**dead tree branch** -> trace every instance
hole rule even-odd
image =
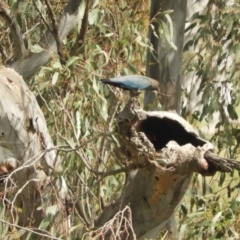
[[[58,55],[61,63],[63,65],[65,64],[65,60],[63,50],[63,46],[62,42],[60,38],[59,31],[59,25],[54,12],[52,6],[49,1],[50,0],[45,0],[46,4],[48,8],[49,14],[52,21],[52,27],[53,27],[52,31],[51,31],[54,37],[56,42]]]
[[[81,28],[74,45],[73,46],[70,53],[71,56],[79,56],[79,55],[81,52],[81,47],[84,45],[87,31],[88,21],[88,15],[91,1],[89,0],[87,3],[84,15],[82,20],[82,24]]]
[[[138,167],[138,171],[134,177],[130,178],[121,196],[114,202],[105,208],[100,216],[95,220],[95,226],[102,226],[118,212],[126,206],[131,207],[133,227],[137,238],[144,239],[146,232],[156,229],[155,234],[147,237],[155,238],[159,231],[165,228],[165,225],[169,220],[181,201],[190,184],[193,173],[199,173],[203,175],[212,175],[217,171],[223,171],[228,172],[240,168],[239,162],[224,158],[219,157],[214,151],[213,145],[205,140],[200,138],[190,124],[175,113],[167,112],[146,112],[139,108],[136,100],[133,96],[130,100],[123,111],[118,114],[118,124],[119,140],[122,146],[122,150],[128,161]],[[133,235],[128,237],[123,239],[133,239]]]

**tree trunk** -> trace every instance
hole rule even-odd
[[[154,51],[148,50],[147,55],[147,61],[146,72],[147,76],[151,77],[160,81],[161,87],[161,91],[168,96],[163,95],[161,102],[164,110],[174,110],[180,113],[181,97],[181,76],[182,56],[186,11],[187,0],[181,0],[177,1],[173,0],[168,1],[166,0],[161,1],[151,0],[150,20],[155,18],[158,12],[162,12],[168,10],[173,10],[173,13],[170,14],[172,20],[173,26],[173,42],[177,48],[177,50],[175,50],[170,46],[154,35],[154,31],[150,26],[149,31],[149,39],[153,46]],[[154,93],[148,91],[145,95],[145,99],[144,101],[145,105],[149,104],[153,101],[155,97]],[[158,25],[156,21],[152,23],[157,33]],[[160,19],[166,22],[166,20],[163,15],[159,15]]]
[[[85,10],[87,2],[84,0],[70,0],[60,17],[57,26],[57,39],[52,30],[47,30],[38,43],[43,49],[40,53],[31,53],[24,46],[22,33],[17,21],[7,21],[11,30],[13,45],[16,47],[15,54],[7,64],[10,68],[0,66],[0,165],[0,175],[1,179],[0,188],[10,213],[11,221],[9,225],[17,223],[19,226],[29,226],[29,231],[36,234],[41,233],[41,229],[35,230],[31,230],[30,226],[39,227],[40,223],[47,216],[53,218],[58,217],[59,221],[59,226],[55,218],[54,227],[60,229],[58,232],[69,238],[69,223],[67,217],[68,211],[66,203],[69,203],[67,186],[62,176],[57,176],[61,170],[61,159],[57,156],[56,149],[49,134],[43,114],[33,94],[28,88],[23,79],[27,80],[34,75],[45,65],[50,61],[54,53],[59,51],[56,43],[62,42],[76,25],[81,23],[81,21],[86,14]],[[1,12],[8,20],[12,18],[7,4],[1,4]],[[80,35],[84,38],[85,31]],[[43,232],[47,236],[47,232]]]
[[[0,67],[0,133],[1,137],[0,146],[0,171],[1,175],[8,175],[5,181],[1,183],[1,189],[5,192],[5,197],[13,215],[17,213],[20,217],[20,224],[24,226],[38,226],[44,217],[46,208],[56,203],[56,197],[54,201],[51,193],[57,191],[59,200],[66,202],[68,191],[63,178],[59,181],[55,182],[54,178],[51,177],[51,173],[61,171],[60,159],[57,157],[56,152],[47,128],[44,116],[33,94],[28,88],[21,76],[12,69],[3,67]],[[22,209],[21,215],[14,211],[16,206]],[[13,195],[11,199],[7,193],[10,190]],[[41,210],[36,209],[41,206]]]
[[[162,15],[157,16],[158,12],[163,12],[167,10],[173,10],[173,13],[170,14],[173,25],[173,42],[177,48],[177,50],[175,50],[170,46],[154,35],[154,30],[149,26],[149,39],[153,46],[154,51],[148,50],[147,55],[146,75],[155,79],[159,80],[161,88],[161,92],[165,94],[161,96],[161,103],[164,110],[175,110],[179,115],[181,104],[181,96],[182,74],[181,70],[182,64],[182,56],[184,36],[185,21],[186,17],[187,0],[183,0],[177,1],[173,0],[167,1],[166,0],[160,1],[152,0],[151,3],[150,16],[150,20],[156,17],[166,22],[166,18]],[[152,103],[156,96],[153,92],[146,91],[144,101],[145,106]],[[156,21],[153,24],[155,30],[158,34],[158,25]],[[171,221],[176,222],[172,219]]]
[[[63,178],[59,176],[58,180],[52,176],[52,172],[58,173],[61,169],[60,160],[58,157],[47,128],[43,114],[34,96],[28,88],[20,75],[26,80],[38,72],[41,68],[49,62],[53,54],[58,50],[56,42],[63,41],[72,29],[78,24],[80,24],[85,12],[86,0],[70,0],[59,19],[57,32],[58,40],[52,31],[47,31],[42,37],[39,44],[44,50],[39,53],[29,53],[21,41],[22,37],[17,21],[9,26],[13,32],[13,36],[19,36],[12,39],[13,43],[23,51],[16,51],[14,56],[8,65],[15,69],[18,73],[9,68],[0,67],[0,134],[1,138],[0,145],[0,176],[8,175],[5,182],[1,184],[1,190],[6,193],[13,190],[11,198],[9,194],[4,196],[11,208],[11,217],[20,216],[19,224],[23,226],[34,226],[38,227],[40,223],[46,215],[46,211],[49,206],[56,205],[58,210],[66,207],[61,204],[66,203],[68,196],[67,186]],[[8,8],[3,4],[1,9],[6,16],[10,13]],[[22,213],[14,212],[16,206],[22,209]],[[67,231],[61,224],[61,232]]]

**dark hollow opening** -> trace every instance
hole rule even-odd
[[[139,122],[136,128],[137,132],[144,132],[147,137],[154,145],[154,146],[157,151],[163,148],[169,141],[173,140],[177,142],[180,146],[190,143],[195,147],[200,146],[202,146],[206,143],[202,140],[197,138],[197,137],[194,133],[190,133],[186,131],[184,127],[177,121],[168,118],[148,117],[148,118]]]

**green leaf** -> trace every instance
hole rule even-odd
[[[161,35],[164,36],[165,39],[168,44],[175,50],[177,50],[177,48],[173,42],[172,39],[173,36],[171,36],[167,25],[163,20],[162,23]]]
[[[36,45],[31,46],[31,52],[34,53],[39,53],[43,51],[44,49],[38,44],[34,44]]]
[[[140,35],[139,34],[135,40],[138,44],[144,47],[148,47],[148,45],[143,41],[143,37]]]
[[[233,25],[233,19],[231,18],[229,18],[227,22],[227,24],[226,35],[227,35],[232,31]]]
[[[78,60],[79,60],[79,57],[75,56],[73,56],[69,58],[66,63],[66,67],[68,67],[72,65],[72,64]]]
[[[62,66],[60,62],[58,61],[57,61],[51,66],[55,69],[60,69],[61,71],[62,67]]]
[[[199,18],[199,12],[195,12],[191,17],[189,20],[189,22],[193,22],[192,21]]]
[[[222,187],[222,186],[224,182],[226,177],[226,173],[223,172],[220,174],[220,178],[218,186]]]
[[[85,12],[86,6],[86,0],[82,0],[79,7],[78,16],[78,31],[79,33],[82,25],[82,20]]]
[[[97,81],[96,82],[96,78],[93,78],[92,81],[92,86],[96,93],[100,92],[99,91],[99,85]]]
[[[93,9],[93,10],[89,12],[88,19],[89,25],[91,25],[95,24],[98,20],[99,9]]]
[[[179,237],[178,235],[179,238],[177,239],[181,240],[184,239],[185,232],[187,231],[187,224],[182,224],[179,231]]]
[[[103,36],[107,37],[110,37],[114,35],[114,33],[108,33]]]
[[[171,17],[167,14],[165,16],[168,22],[169,26],[170,39],[173,40],[173,25]]]
[[[58,204],[47,207],[46,212],[46,214],[49,214],[54,216],[58,211],[58,205],[56,205]]]
[[[76,135],[77,133],[77,138],[79,138],[81,134],[81,124],[80,113],[77,109],[75,116],[76,114],[76,128],[77,132]]]
[[[184,204],[181,204],[181,209],[184,215],[186,216],[188,214],[188,210]]]
[[[193,29],[197,24],[195,21],[194,23],[192,23],[185,29],[185,33],[188,32],[188,31]]]
[[[79,225],[76,225],[72,227],[69,229],[69,233],[70,233],[76,229],[82,229],[83,224],[82,226],[82,224],[77,224]]]
[[[236,120],[238,119],[238,116],[232,104],[228,104],[227,108],[229,115],[231,118],[231,119]]]
[[[160,13],[164,15],[169,14],[174,12],[172,11],[174,10],[170,9],[162,12]]]
[[[57,81],[59,76],[59,72],[55,72],[52,77],[52,85],[55,85]]]
[[[222,215],[222,211],[219,212],[213,217],[211,227],[211,232],[214,233],[215,233],[215,230],[216,224],[220,219],[220,218]]]
[[[49,86],[49,81],[44,82],[40,83],[39,87],[39,91],[43,91],[45,88]]]
[[[52,218],[50,214],[48,215],[47,216],[44,220],[43,219],[39,226],[39,229],[46,229],[49,225],[51,222],[51,220]]]

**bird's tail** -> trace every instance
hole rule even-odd
[[[101,79],[100,81],[105,84],[106,84],[118,87],[119,85],[119,83],[117,82],[113,82],[109,79]]]

